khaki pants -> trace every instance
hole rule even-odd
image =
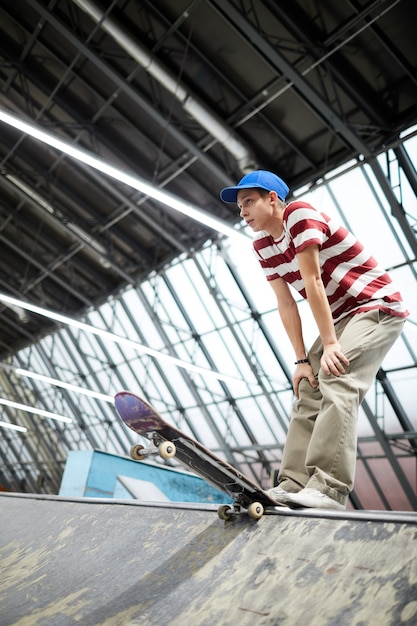
[[[335,325],[336,332],[342,351],[350,361],[349,366],[345,366],[345,374],[328,376],[319,368],[322,349],[321,338],[317,339],[309,352],[309,360],[319,386],[314,390],[306,378],[300,382],[299,398],[295,400],[278,479],[279,485],[288,492],[296,492],[305,487],[317,489],[344,505],[353,487],[356,463],[358,408],[371,385],[386,354],[401,333],[405,319],[373,310],[344,319]]]

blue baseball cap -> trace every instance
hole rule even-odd
[[[220,194],[221,200],[226,203],[237,203],[237,193],[242,189],[261,188],[270,191],[275,191],[280,199],[284,200],[289,191],[289,188],[284,181],[272,172],[262,170],[258,170],[246,174],[239,182],[236,186],[223,188]]]

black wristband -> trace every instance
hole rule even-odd
[[[309,359],[307,358],[303,359],[301,359],[296,361],[295,363],[296,365],[300,364],[309,363]]]

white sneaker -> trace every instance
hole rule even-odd
[[[344,510],[346,507],[329,496],[315,489],[309,488],[305,488],[296,493],[286,493],[286,501],[291,504],[295,504],[303,507],[316,508],[339,510]]]
[[[289,494],[285,490],[278,486],[273,487],[273,488],[266,490],[266,492],[270,497],[278,502],[286,502]]]

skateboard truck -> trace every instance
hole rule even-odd
[[[146,447],[140,444],[133,445],[130,451],[130,455],[133,460],[139,461],[143,460],[148,456],[158,454],[162,459],[167,460],[173,458],[176,453],[176,447],[174,443],[169,441],[164,440],[156,433],[150,433],[146,436],[152,441],[153,445]]]
[[[220,519],[225,521],[229,521],[235,516],[243,514],[247,514],[251,519],[257,520],[261,518],[264,513],[264,506],[259,502],[252,502],[247,506],[245,506],[239,502],[235,502],[232,504],[224,504],[219,507],[217,512]]]

